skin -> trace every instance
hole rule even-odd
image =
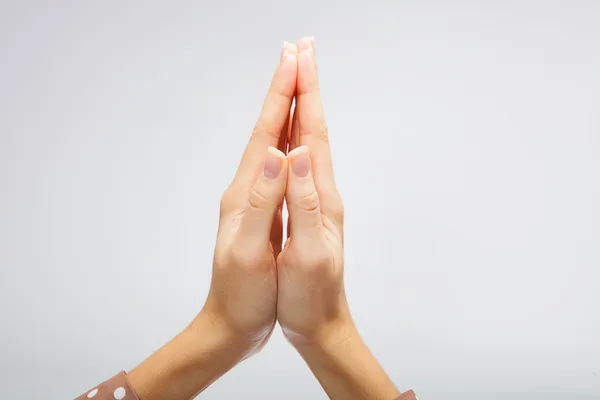
[[[263,349],[278,321],[287,339],[299,352],[331,399],[394,399],[400,394],[361,339],[350,315],[343,284],[343,205],[335,184],[327,129],[320,95],[313,38],[304,38],[296,44],[285,44],[262,110],[233,181],[222,197],[210,292],[202,310],[185,330],[128,374],[129,383],[142,400],[192,398],[241,361]],[[289,231],[284,247],[281,216],[284,199],[289,211]],[[296,106],[290,122],[290,110],[295,97]]]

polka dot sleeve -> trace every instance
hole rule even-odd
[[[75,399],[76,400],[86,400],[90,399],[99,400],[140,400],[133,390],[129,385],[127,381],[125,372],[123,371],[106,381],[96,386]],[[394,400],[418,400],[415,394],[412,390],[410,390]]]
[[[417,398],[415,394],[412,390],[408,390],[410,391],[404,393],[399,397],[395,400],[417,400]]]
[[[138,396],[134,392],[129,385],[127,381],[125,372],[123,371],[106,381],[96,386],[75,399],[78,400],[87,400],[91,399],[96,400],[139,400]]]

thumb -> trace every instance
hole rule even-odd
[[[307,146],[301,146],[289,152],[288,157],[291,170],[289,174],[286,192],[286,199],[290,221],[289,225],[290,229],[289,236],[295,241],[313,240],[320,237],[323,232],[323,224],[321,215],[319,198],[313,178],[309,149]]]
[[[287,160],[285,155],[280,150],[269,146],[264,163],[263,170],[256,180],[253,187],[250,191],[246,207],[239,230],[239,234],[246,239],[250,239],[255,243],[269,243],[272,225],[282,203],[286,188],[287,174]]]

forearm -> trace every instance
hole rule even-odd
[[[297,344],[295,346],[310,368],[330,398],[334,400],[342,399],[347,400],[393,400],[401,394],[396,388],[361,338],[353,323],[332,330],[323,336],[316,342],[308,342]]]
[[[242,360],[251,349],[228,332],[218,319],[212,317],[206,313],[201,313],[192,324],[171,341],[130,372],[128,374],[129,383],[141,400],[148,400],[191,399]]]

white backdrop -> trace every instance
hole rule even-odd
[[[443,1],[161,2],[147,0],[87,2],[2,1],[0,9],[0,397],[15,399],[70,399],[122,369],[130,370],[184,327],[200,309],[208,290],[220,195],[231,180],[254,123],[284,41],[315,34],[326,114],[329,124],[337,179],[346,205],[346,287],[355,319],[367,343],[402,390],[414,388],[422,399],[510,400],[600,399],[600,156],[600,3],[596,1]],[[312,375],[278,330],[262,353],[245,362],[208,389],[200,398],[325,399]]]

